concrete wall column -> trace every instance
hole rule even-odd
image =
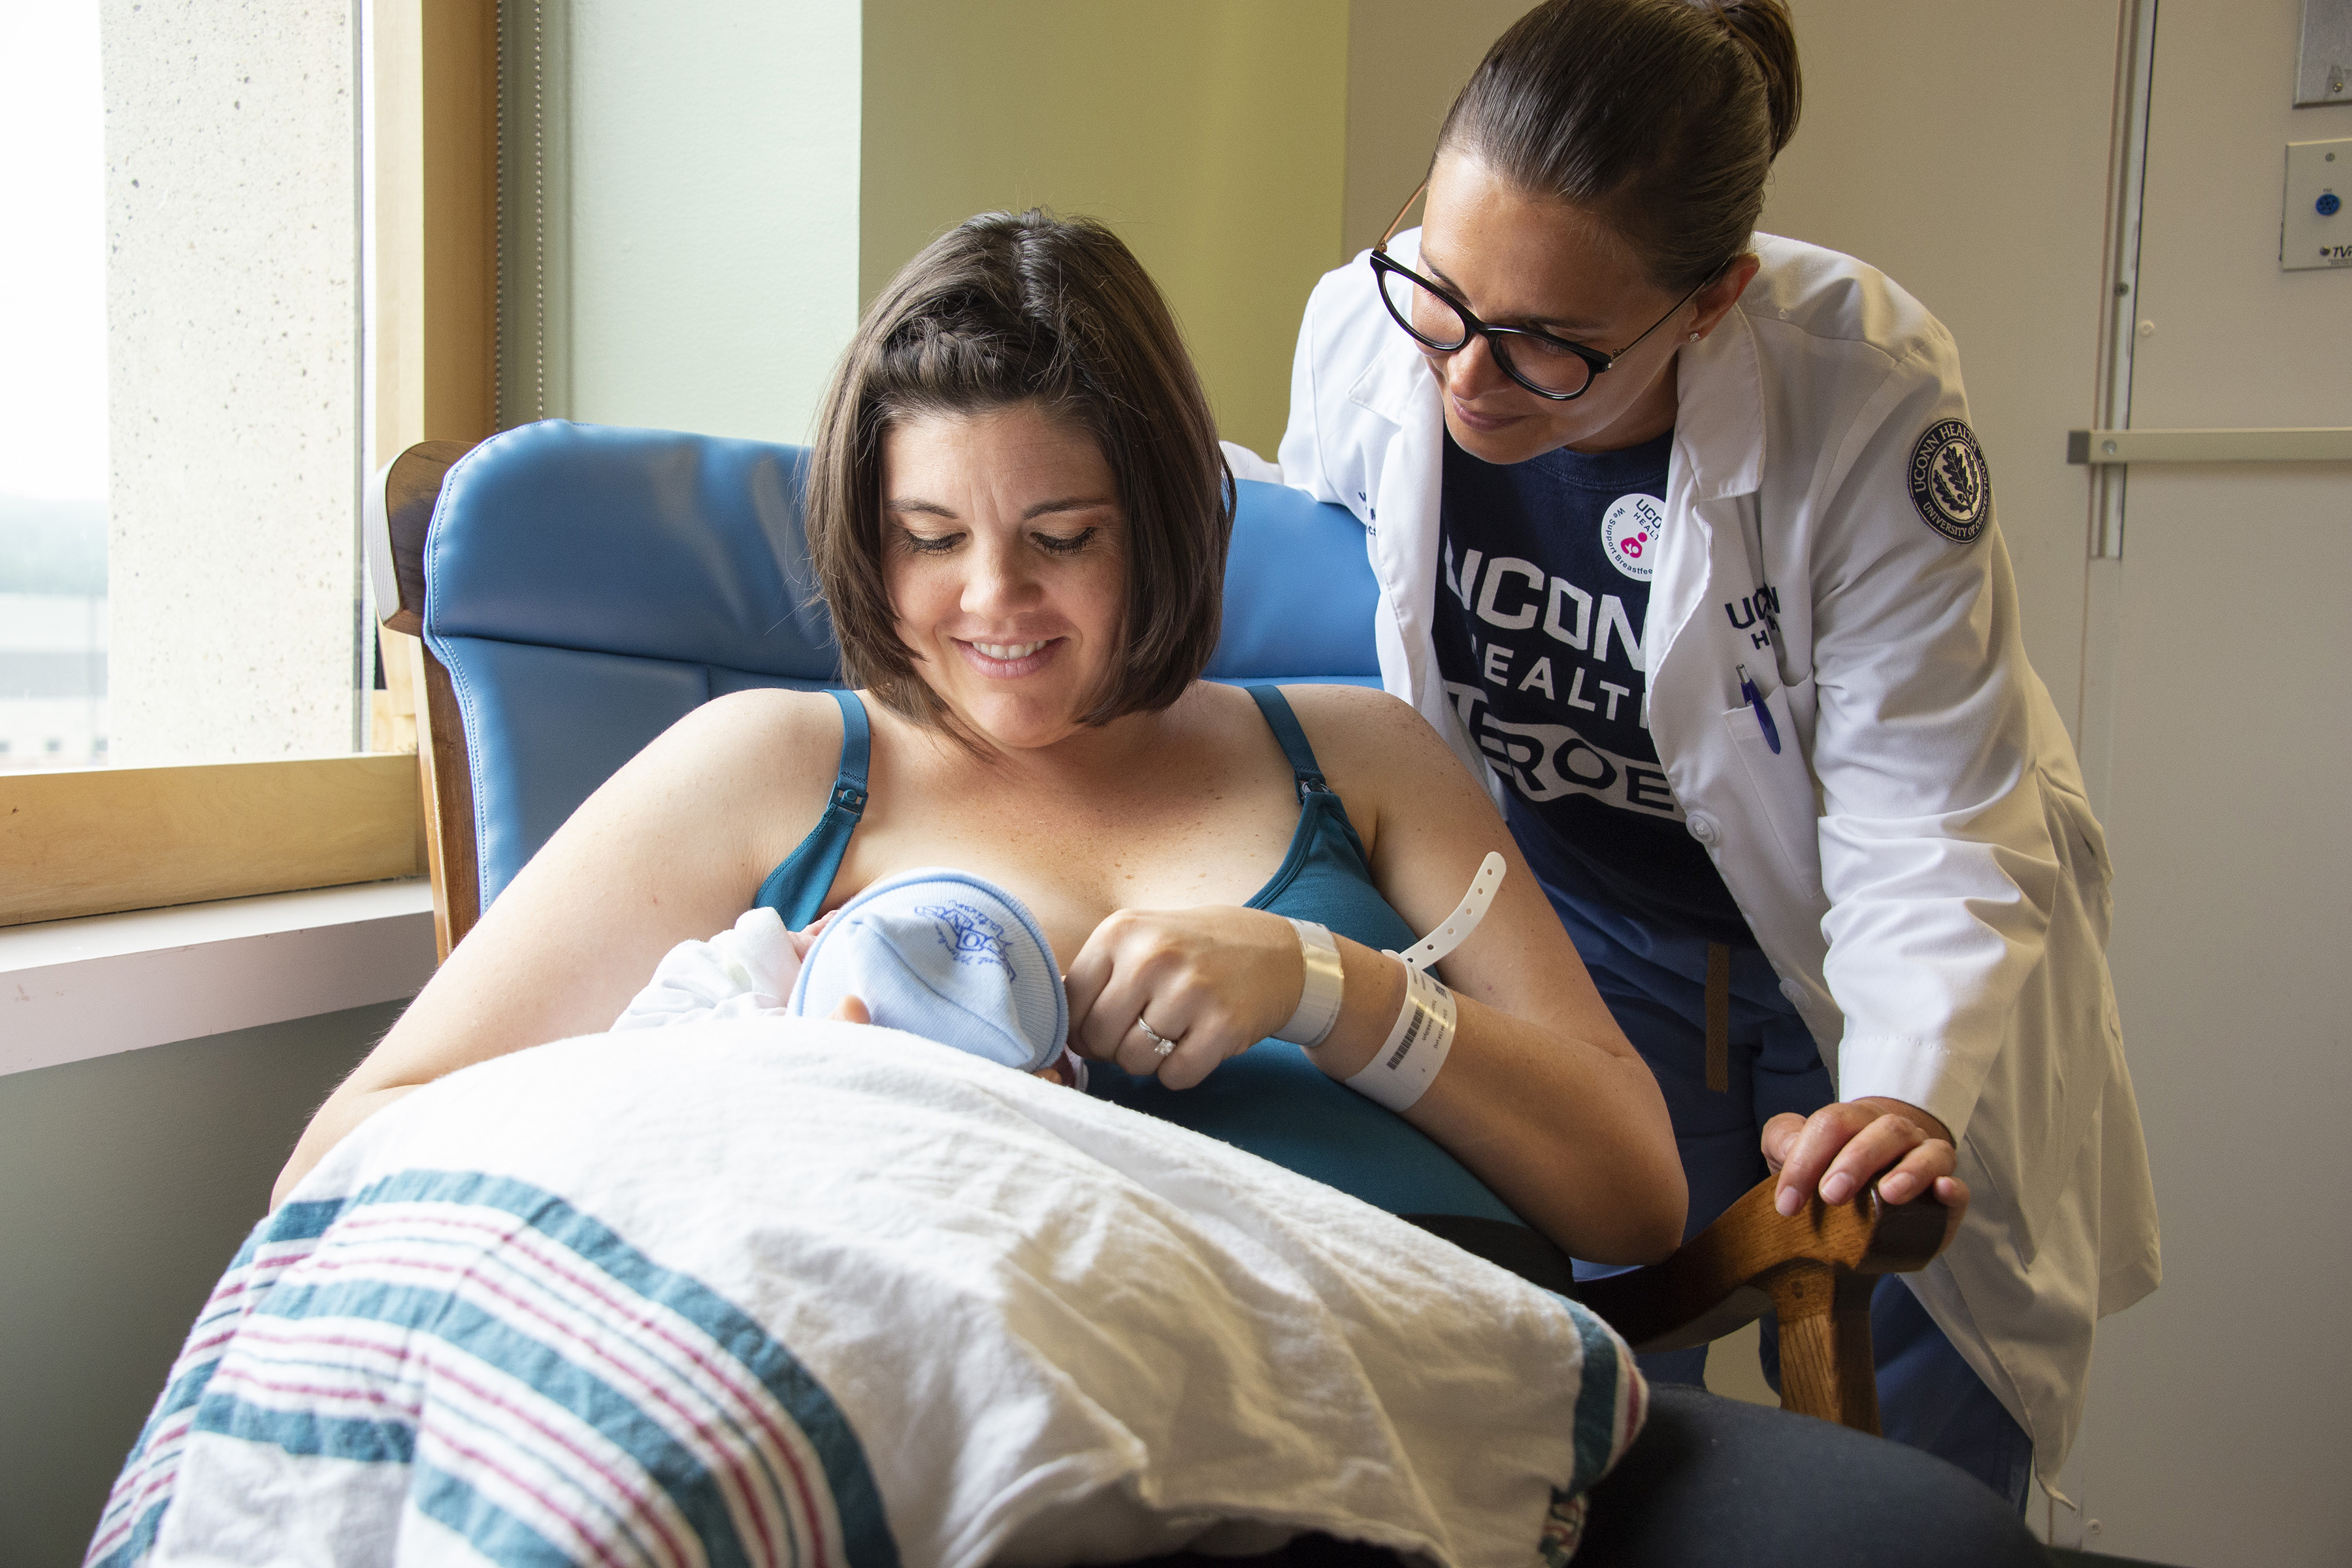
[[[358,34],[353,8],[268,0],[105,0],[101,17],[107,159],[111,756],[131,765],[350,752],[361,713],[355,658],[360,405]]]

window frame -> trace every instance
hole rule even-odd
[[[428,868],[418,754],[398,752],[163,767],[23,771],[0,774],[0,926],[416,876]],[[473,442],[490,433],[494,422],[498,12],[495,0],[371,0],[362,11],[364,91],[370,95],[363,226],[370,308],[361,424],[373,468],[428,437]],[[383,630],[384,660],[414,668],[415,639]]]

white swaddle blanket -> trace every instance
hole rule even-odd
[[[755,1018],[563,1041],[467,1068],[405,1098],[348,1136],[256,1232],[205,1309],[101,1521],[89,1560],[110,1563],[788,1563],[804,1568],[972,1568],[1130,1561],[1181,1547],[1258,1551],[1310,1529],[1376,1543],[1444,1568],[1528,1568],[1572,1551],[1587,1488],[1631,1441],[1645,1399],[1624,1344],[1590,1315],[1370,1205],[1204,1137],[888,1029]]]
[[[706,940],[677,943],[659,962],[653,976],[611,1026],[616,1031],[667,1027],[681,1024],[763,1016],[782,1016],[802,963],[800,955],[777,910],[756,906],[739,918],[732,928]]]

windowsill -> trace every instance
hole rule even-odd
[[[0,1076],[410,996],[423,986],[436,967],[431,889],[425,879],[410,879],[0,928]]]

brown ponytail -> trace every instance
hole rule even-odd
[[[1771,152],[1775,158],[1793,136],[1801,109],[1802,89],[1793,24],[1783,0],[1692,0],[1696,9],[1711,13],[1741,44],[1756,65],[1765,91],[1771,131]]]
[[[1437,146],[1474,155],[1513,184],[1599,213],[1633,245],[1657,285],[1677,292],[1708,280],[1748,245],[1772,160],[1793,135],[1802,99],[1794,30],[1784,0],[1550,0],[1521,18],[1495,44],[1453,105]]]

